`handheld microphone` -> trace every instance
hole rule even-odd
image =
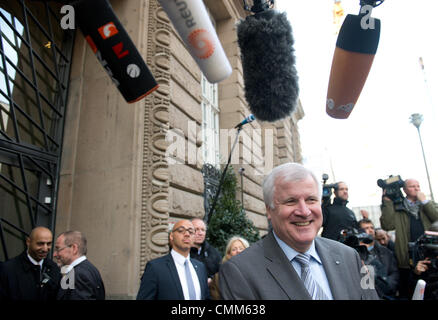
[[[214,83],[219,82],[227,78],[232,72],[231,66],[222,47],[202,0],[158,0],[171,21],[176,30],[184,42],[189,52],[209,82]]]
[[[295,66],[295,59],[293,46],[294,42],[292,30],[285,13],[280,13],[272,9],[273,0],[254,0],[251,10],[244,0],[245,9],[255,13],[240,22],[237,27],[238,43],[241,53],[245,91],[245,97],[252,112],[258,120],[273,122],[289,116],[296,107],[299,93],[298,78]]]
[[[424,280],[420,279],[417,282],[412,298],[412,300],[423,300],[424,296],[425,286],[426,288],[426,283]]]
[[[140,100],[159,87],[143,59],[131,39],[115,14],[108,0],[80,0],[70,2],[75,10],[76,21],[90,46],[100,62],[127,102],[132,103]]]
[[[244,125],[248,123],[254,122],[255,118],[253,114],[251,114],[248,116],[237,125],[233,128],[240,128]]]
[[[358,99],[364,86],[373,62],[378,46],[380,35],[380,28],[381,24],[379,19],[371,18],[370,13],[373,6],[380,5],[383,1],[376,5],[376,0],[361,0],[361,15],[347,15],[340,30],[337,41],[332,63],[329,81],[326,104],[326,111],[329,116],[339,119],[344,119],[348,118]],[[367,7],[369,14],[362,14]]]

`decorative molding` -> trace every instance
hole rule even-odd
[[[143,157],[142,180],[141,234],[140,239],[140,278],[147,262],[168,252],[169,198],[169,181],[170,177],[168,165],[165,158],[165,153],[167,146],[165,139],[166,133],[169,128],[170,82],[170,64],[171,54],[170,50],[171,26],[166,14],[156,1],[149,1],[149,12],[147,36],[147,56],[146,61],[155,78],[159,84],[159,88],[145,99]]]

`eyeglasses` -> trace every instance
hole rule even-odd
[[[195,228],[195,232],[198,233],[204,232],[205,234],[206,230],[205,228]]]
[[[55,246],[54,251],[54,252],[58,252],[58,253],[68,247],[71,247],[71,245],[67,245],[69,246],[65,246],[61,248],[56,248]]]
[[[182,234],[184,234],[185,232],[189,232],[190,235],[194,235],[195,234],[195,230],[192,228],[186,228],[182,226],[174,230],[175,233],[175,231]]]

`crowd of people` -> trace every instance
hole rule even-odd
[[[229,239],[223,254],[206,241],[207,226],[204,220],[197,218],[190,220],[182,219],[174,224],[169,234],[169,253],[146,264],[140,283],[136,300],[205,300],[209,299],[270,300],[298,299],[331,300],[346,300],[411,299],[416,282],[420,279],[426,280],[425,299],[438,299],[436,256],[423,257],[418,247],[413,244],[426,235],[438,236],[438,207],[433,201],[427,200],[416,179],[406,179],[403,189],[406,195],[402,206],[395,207],[392,200],[383,191],[380,222],[382,228],[376,228],[366,211],[361,211],[362,219],[357,221],[354,212],[348,208],[348,186],[344,181],[334,184],[334,201],[322,201],[321,185],[313,172],[298,163],[287,163],[274,168],[263,182],[263,195],[270,230],[258,241],[252,244],[237,234]],[[85,236],[79,231],[67,231],[57,236],[53,250],[55,263],[47,257],[52,247],[52,232],[46,228],[37,226],[30,234],[26,243],[28,248],[22,254],[0,265],[0,299],[25,300],[52,300],[105,299],[105,288],[98,270],[86,257],[87,243]],[[395,230],[395,241],[387,234],[388,230]]]

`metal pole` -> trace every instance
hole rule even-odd
[[[430,192],[432,201],[434,201],[433,191],[432,190],[430,178],[427,165],[425,154],[422,141],[421,135],[420,131],[419,126],[417,128],[419,136],[420,142],[421,147],[424,161],[427,176]]]

